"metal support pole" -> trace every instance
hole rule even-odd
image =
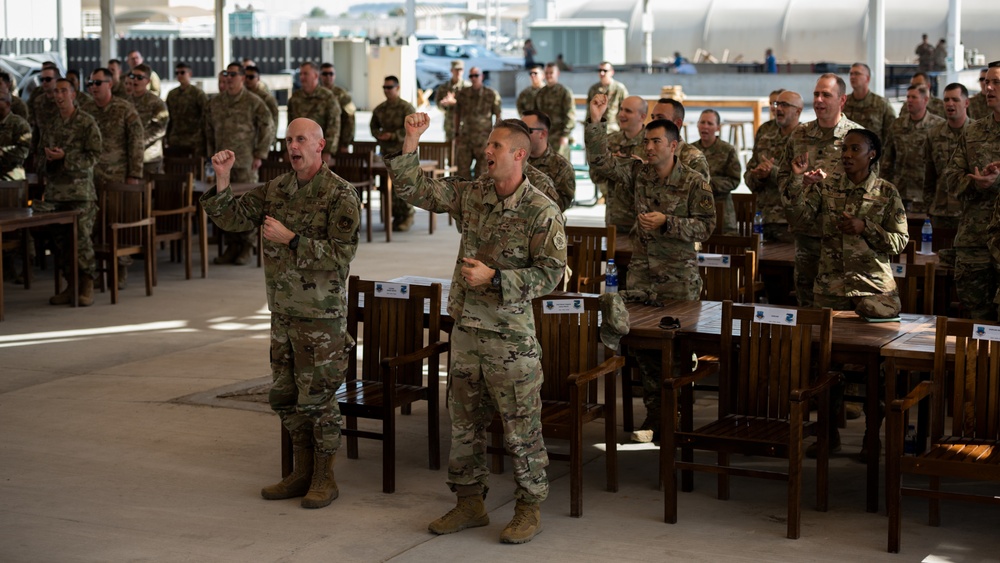
[[[961,43],[961,14],[962,0],[949,0],[948,26],[946,39],[948,55],[946,70],[946,82],[939,87],[939,93],[943,96],[943,89],[946,84],[959,81],[959,72],[965,68],[964,51],[964,47]]]
[[[869,0],[868,27],[870,37],[869,44],[869,65],[871,72],[870,90],[880,96],[885,96],[885,11],[884,0]]]
[[[117,58],[117,45],[115,28],[114,7],[115,3],[114,0],[100,0],[101,20],[101,31],[100,52],[101,60],[99,66],[106,66],[109,60]]]

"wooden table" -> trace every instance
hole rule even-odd
[[[71,226],[71,251],[74,258],[71,272],[65,272],[70,278],[73,307],[78,306],[79,273],[76,265],[78,250],[77,240],[78,232],[78,217],[82,211],[76,210],[70,210],[35,213],[29,208],[0,209],[0,248],[2,248],[2,237],[3,233],[25,228],[60,224]],[[0,322],[4,317],[2,250],[0,252]],[[26,284],[30,271],[30,265],[25,251],[25,270]],[[56,280],[56,294],[60,291],[58,274]]]
[[[684,95],[682,102],[686,110],[690,108],[744,108],[753,110],[753,134],[755,135],[763,121],[763,110],[768,107],[769,101],[768,97],[722,96],[712,96]],[[640,96],[650,104],[650,109],[659,100],[661,96]],[[577,106],[585,106],[587,102],[586,96],[576,96],[573,103]],[[584,115],[587,115],[588,108],[584,107]]]
[[[392,198],[392,183],[388,168],[384,160],[380,154],[374,154],[372,161],[372,172],[374,176],[379,178],[379,189],[385,191],[385,197],[381,212],[383,222],[386,226],[386,242],[391,242]],[[419,160],[419,165],[422,171],[426,173],[431,173],[438,169],[438,160]],[[433,212],[431,214],[433,218]]]

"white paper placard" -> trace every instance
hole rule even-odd
[[[730,255],[724,254],[699,253],[697,256],[698,267],[710,267],[731,268],[731,262]]]
[[[583,299],[553,299],[543,301],[543,310],[544,314],[578,314],[584,311]]]
[[[892,270],[893,277],[902,278],[906,278],[906,264],[902,263],[891,263],[890,266]]]
[[[995,341],[1000,341],[1000,326],[983,325],[979,324],[974,324],[973,329],[973,339]]]
[[[408,299],[410,294],[409,291],[409,284],[405,284],[384,282],[376,282],[375,287],[375,294],[379,297],[385,298]]]
[[[759,306],[755,306],[754,311],[754,322],[790,326],[795,326],[797,323],[797,311],[793,310]]]

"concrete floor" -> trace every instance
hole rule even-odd
[[[137,266],[117,306],[103,293],[90,308],[51,307],[51,270],[40,273],[32,290],[6,284],[7,321],[0,323],[0,551],[1,561],[470,561],[654,561],[997,561],[1000,512],[971,504],[945,504],[942,528],[927,527],[924,502],[906,499],[902,555],[885,554],[887,517],[864,512],[864,467],[850,457],[861,445],[862,420],[852,421],[845,433],[845,452],[833,459],[830,511],[813,511],[813,467],[806,462],[802,539],[785,539],[785,489],[782,483],[735,479],[731,501],[717,501],[711,476],[698,476],[694,493],[681,494],[677,525],[662,523],[663,497],[657,486],[657,450],[630,445],[622,432],[619,493],[604,492],[603,453],[594,445],[585,453],[584,517],[569,518],[568,467],[559,461],[550,465],[551,496],[543,506],[544,533],[523,547],[498,544],[498,534],[514,512],[511,473],[493,477],[489,505],[491,525],[440,538],[427,532],[426,523],[447,511],[455,501],[445,485],[446,471],[428,470],[421,407],[400,422],[397,493],[381,493],[380,444],[362,440],[361,460],[337,459],[336,471],[341,497],[323,510],[302,510],[297,500],[263,501],[257,491],[279,477],[278,420],[265,406],[215,399],[224,389],[242,389],[268,378],[268,322],[261,270],[254,267],[211,266],[208,279],[184,280],[182,267],[161,261],[159,286],[146,298]],[[394,243],[362,243],[351,272],[367,278],[386,279],[402,275],[449,276],[459,237],[441,216],[439,232],[427,235],[427,212],[420,212],[413,231],[394,235]],[[572,210],[574,221],[601,214],[599,209]],[[588,443],[600,443],[601,428],[587,429]],[[448,428],[443,410],[442,439],[447,456]],[[702,410],[712,409],[711,398],[703,399]]]

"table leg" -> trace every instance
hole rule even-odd
[[[4,309],[3,280],[3,261],[2,250],[0,250],[0,321],[3,321],[4,317]],[[2,230],[0,230],[0,249],[2,249],[3,238],[2,234]]]
[[[201,278],[207,278],[208,262],[208,244],[207,221],[207,215],[199,199],[198,206],[199,228],[199,243],[201,263]]]
[[[385,217],[386,243],[391,242],[392,222],[392,182],[390,177],[387,173],[385,177],[386,193]]]
[[[72,302],[73,307],[79,307],[79,302],[78,298],[79,294],[79,278],[78,255],[78,221],[79,215],[75,215],[71,225],[72,255],[73,259],[70,273]]]
[[[882,418],[879,407],[879,366],[880,354],[876,351],[873,355],[869,355],[866,364],[867,383],[865,417],[866,424],[865,443],[867,454],[867,467],[866,510],[873,513],[878,511],[879,505],[878,495],[879,491],[879,474],[880,446],[879,431]]]

